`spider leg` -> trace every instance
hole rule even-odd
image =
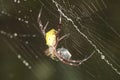
[[[63,36],[59,38],[60,37],[57,37],[55,46],[54,47],[56,48],[59,42],[66,37],[70,35],[71,34],[67,34],[63,35]]]
[[[69,65],[72,65],[72,66],[78,66],[90,58],[91,58],[93,54],[96,52],[94,51],[89,56],[82,60],[66,60],[66,59],[64,59],[65,61],[64,61],[66,63],[67,62],[67,63],[71,63]],[[62,61],[63,62],[63,61]]]
[[[59,22],[57,28],[58,26],[57,34],[59,34],[61,30],[62,26],[62,18],[61,20],[62,16],[60,12]]]
[[[69,33],[64,35],[58,39],[58,42],[65,38],[66,36],[67,38],[70,34]]]
[[[44,29],[45,31],[47,27],[49,23],[49,22],[48,20],[44,27]]]
[[[42,23],[40,19],[42,11],[42,7],[39,12],[39,14],[37,20],[39,24],[39,26],[42,30],[43,26]]]
[[[65,64],[75,66],[77,66],[81,64],[81,60],[76,60],[66,59],[62,57],[62,56],[57,53],[56,49],[55,48],[55,53],[54,53],[59,60]]]
[[[89,56],[82,60],[78,60],[66,59],[64,58],[60,55],[56,53],[55,54],[60,61],[66,64],[73,66],[78,66],[90,58],[91,58],[91,57],[95,52],[94,50]]]
[[[47,22],[44,27],[41,20],[40,21],[42,11],[42,7],[41,9],[38,16],[37,21],[39,25],[39,27],[41,31],[44,36],[45,39],[45,31],[49,23],[49,21],[47,21]]]
[[[81,60],[78,61],[74,60],[67,60],[59,56],[57,56],[58,59],[65,64],[73,66],[79,66],[81,64]]]
[[[79,66],[80,64],[79,63],[75,64],[77,63],[72,63],[64,61],[63,59],[58,59],[65,64],[72,66]]]
[[[62,16],[60,12],[59,24],[61,24],[61,20],[62,22],[61,18]]]
[[[60,33],[62,26],[62,21],[61,17],[62,19],[62,14],[60,12],[59,22],[58,26],[57,35]],[[65,38],[66,37],[70,35],[69,33],[62,36],[63,37],[58,38],[58,42]]]

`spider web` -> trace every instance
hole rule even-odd
[[[90,37],[91,37],[95,36],[91,34],[93,33],[88,30],[90,29],[86,27],[88,26],[86,26],[80,22],[83,22],[78,20],[78,19],[82,18],[78,16],[80,15],[77,14],[77,12],[73,11],[71,12],[70,10],[71,16],[72,17],[77,19],[75,20],[79,23],[78,24],[77,26],[74,22],[74,20],[72,20],[69,16],[68,18],[69,15],[68,16],[64,14],[68,12],[69,13],[69,9],[67,12],[66,10],[68,9],[65,9],[55,1],[53,0],[52,0],[55,4],[58,10],[66,19],[72,23],[76,30],[77,31],[85,38],[87,39],[87,40],[95,49],[101,56],[101,60],[102,58],[110,67],[111,65],[111,67],[114,71],[120,75],[120,72],[115,68],[111,62],[110,63],[108,59],[106,59],[106,57],[103,53],[97,46],[94,42],[95,41],[91,41],[93,40],[89,38],[89,36],[88,36],[81,31],[78,27],[79,26],[84,27],[82,28],[86,28],[86,30],[90,32],[89,33]],[[92,3],[92,1],[87,4],[86,1],[83,1],[84,4],[81,6],[80,7],[81,9],[82,7],[84,11],[87,7],[88,8],[92,11],[85,11],[87,12],[83,14],[86,15],[88,17],[90,17],[92,19],[90,16],[92,14],[90,13],[95,13],[96,10],[97,12],[99,7],[101,10],[101,6],[100,6],[97,8],[94,3],[93,1]],[[115,29],[111,27],[113,26],[110,26],[98,13],[94,14],[99,18],[100,18],[103,23],[104,21],[105,26],[106,24],[105,28],[106,26],[118,37],[119,37],[119,33],[114,30]],[[103,2],[103,5],[106,9],[107,7],[107,6],[103,0],[101,2],[102,4]],[[62,2],[64,3],[61,3],[65,5],[65,1],[63,0]],[[66,2],[70,5],[68,6],[71,6],[69,2]],[[102,44],[100,45],[103,47],[104,47]],[[91,5],[92,6],[89,5],[90,3]],[[64,10],[66,12],[63,12]],[[98,2],[96,2],[98,3],[100,3]],[[101,4],[97,4],[99,5]],[[92,8],[93,6],[93,10]],[[76,13],[77,15],[75,15]],[[98,35],[100,35],[99,33]],[[75,9],[75,6],[74,7]],[[63,8],[63,11],[62,10]],[[74,15],[76,16],[73,16]]]
[[[119,50],[120,39],[119,28],[113,20],[114,18],[111,19],[111,15],[113,14],[111,10],[114,7],[111,7],[113,2],[112,1],[96,0],[79,0],[81,1],[76,0],[72,1],[66,0],[53,0],[49,1],[45,0],[19,0],[5,1],[1,0],[0,3],[0,36],[0,40],[4,42],[4,43],[1,42],[0,44],[5,44],[9,47],[12,52],[16,54],[18,59],[22,61],[23,64],[28,67],[29,70],[33,72],[35,76],[39,79],[47,80],[49,79],[53,80],[54,79],[59,79],[59,77],[66,80],[75,79],[73,80],[84,79],[93,79],[97,80],[102,79],[106,80],[107,79],[111,80],[114,79],[118,80],[120,75]],[[41,33],[38,26],[37,19],[38,13],[42,6],[43,8],[41,20],[44,24],[48,21],[50,22],[48,26],[46,31],[51,30],[49,29],[53,28],[57,29],[56,25],[57,26],[59,18],[59,14],[62,14],[62,29],[61,36],[65,34],[70,33],[70,35],[59,43],[58,47],[64,47],[69,50],[72,55],[73,60],[74,59],[85,59],[95,51],[95,54],[89,59],[79,67],[74,67],[68,66],[60,62],[57,62],[44,55],[44,52],[47,47],[45,44],[45,41],[42,34]],[[2,46],[1,49],[3,49]],[[114,75],[113,77],[111,76]]]

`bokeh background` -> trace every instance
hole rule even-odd
[[[120,78],[120,12],[119,8],[120,8],[120,0],[48,0],[0,0],[0,80],[119,80]],[[47,32],[52,28],[56,29],[59,21],[59,16],[61,12],[62,16],[62,30],[60,36],[65,34],[70,33],[70,36],[63,40],[59,43],[58,47],[64,47],[68,49],[72,55],[74,59],[84,59],[90,55],[94,51],[95,51],[94,55],[89,59],[77,67],[66,65],[59,61],[55,61],[48,57],[44,55],[44,52],[47,48],[45,41],[42,35],[37,22],[37,17],[41,8],[42,8],[42,14],[41,19],[44,26],[47,21],[50,22],[46,30]]]

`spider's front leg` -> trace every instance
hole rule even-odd
[[[42,11],[42,7],[41,9],[38,16],[37,21],[39,25],[39,27],[41,31],[44,36],[45,39],[46,33],[45,31],[48,25],[49,21],[47,21],[47,22],[44,27],[41,20],[40,21]]]
[[[61,37],[59,37],[59,33],[61,32],[62,26],[62,14],[60,13],[59,21],[58,25],[58,29],[56,34],[57,36],[57,41],[56,41],[58,45],[58,41],[59,42],[66,37],[70,35],[69,33],[64,35]]]

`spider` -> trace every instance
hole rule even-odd
[[[51,57],[53,60],[57,60],[58,62],[58,60],[66,64],[74,66],[78,66],[79,65],[85,61],[92,56],[92,54],[88,57],[82,60],[72,60],[71,57],[72,56],[69,51],[65,48],[61,47],[63,48],[59,48],[57,49],[58,44],[61,40],[70,35],[71,34],[66,34],[60,37],[59,38],[59,34],[60,32],[62,27],[61,24],[61,15],[62,17],[61,13],[60,16],[59,20],[58,29],[57,30],[53,29],[52,29],[47,32],[46,33],[46,29],[49,23],[49,22],[48,20],[44,27],[42,24],[42,21],[40,20],[42,11],[42,7],[41,9],[38,16],[37,21],[39,25],[39,27],[43,35],[45,40],[46,40],[46,44],[48,47],[48,48],[45,52],[46,55]]]

